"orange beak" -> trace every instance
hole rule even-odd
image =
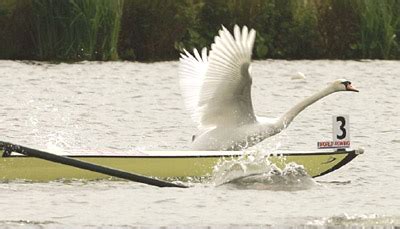
[[[346,90],[349,91],[359,92],[359,90],[358,90],[350,84],[347,84],[346,86]]]

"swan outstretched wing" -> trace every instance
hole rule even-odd
[[[208,63],[207,58],[207,49],[203,48],[200,55],[196,48],[193,50],[194,56],[185,50],[181,55],[179,68],[180,84],[181,91],[186,107],[189,111],[193,120],[200,125],[200,115],[198,111],[198,104],[200,93],[201,88],[206,72]]]
[[[211,50],[208,58],[204,58],[204,55],[200,56],[196,49],[193,56],[187,53],[181,57],[181,85],[186,105],[191,112],[194,119],[198,123],[200,128],[206,128],[214,126],[225,126],[249,124],[256,122],[251,97],[251,88],[252,80],[249,71],[252,50],[255,38],[255,32],[252,28],[250,32],[246,26],[241,29],[236,25],[234,28],[234,36],[224,27],[219,31],[219,35],[215,37],[215,41],[211,46]],[[190,77],[191,81],[192,92],[188,93],[190,84],[187,82]],[[194,69],[189,72],[189,68]]]

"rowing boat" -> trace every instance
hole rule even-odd
[[[147,176],[165,179],[170,178],[205,177],[211,176],[215,167],[224,160],[239,160],[249,156],[252,153],[239,151],[135,151],[137,152],[128,153],[69,155],[67,157],[103,166]],[[42,182],[63,179],[63,180],[78,179],[92,180],[97,179],[106,179],[111,177],[106,175],[44,160],[37,158],[14,153],[7,152],[3,149],[0,149],[0,180],[4,181],[17,180],[21,179],[25,180]],[[364,152],[362,149],[357,150],[345,149],[330,150],[285,152],[280,152],[270,155],[266,154],[263,158],[274,164],[279,168],[283,169],[286,164],[293,162],[304,167],[305,171],[312,177],[322,176],[338,169],[350,162],[358,155]]]

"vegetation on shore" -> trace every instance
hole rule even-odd
[[[254,52],[254,57],[258,59],[272,58],[289,59],[316,59],[320,58],[337,59],[400,59],[400,0],[220,0],[46,0],[1,0],[0,5],[0,59],[11,59],[54,60],[61,61],[98,60],[127,60],[150,61],[178,59],[179,51],[184,48],[189,50],[209,46],[222,25],[231,30],[234,24],[245,25],[258,30]]]

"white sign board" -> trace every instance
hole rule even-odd
[[[318,148],[346,148],[350,147],[350,135],[349,120],[349,116],[347,115],[338,115],[332,117],[333,125],[333,137],[332,141],[328,141],[318,142]]]
[[[334,142],[337,141],[350,141],[350,135],[349,120],[349,116],[347,115],[341,115],[339,116],[333,116],[333,138],[332,138]]]

